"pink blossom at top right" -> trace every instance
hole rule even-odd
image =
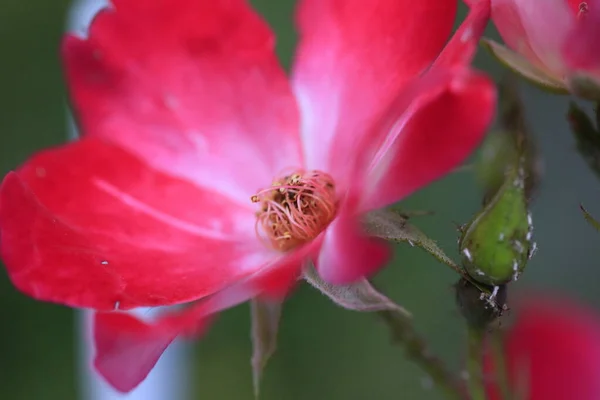
[[[527,79],[547,90],[559,93],[570,93],[593,100],[600,100],[600,1],[596,0],[581,1],[577,0],[490,0],[492,12],[491,17],[505,44],[503,45],[489,39],[484,39],[483,43],[488,50],[505,65]],[[471,4],[485,0],[469,0]]]

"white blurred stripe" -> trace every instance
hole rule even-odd
[[[182,400],[192,398],[189,390],[191,362],[186,344],[182,342],[175,342],[168,348],[144,382],[131,392],[127,394],[122,394],[116,391],[111,387],[94,371],[92,363],[94,354],[91,332],[93,314],[88,311],[80,312],[78,333],[80,340],[79,350],[80,354],[80,388],[81,398],[85,400]],[[150,310],[139,310],[138,314],[148,317]]]
[[[145,381],[133,391],[127,394],[121,394],[110,387],[93,369],[92,362],[94,351],[91,334],[91,327],[93,314],[89,311],[81,311],[77,323],[77,332],[79,339],[78,353],[79,352],[80,387],[81,399],[88,400],[186,400],[192,396],[189,390],[191,363],[190,352],[187,344],[179,341],[174,342],[165,352]],[[107,0],[76,0],[72,6],[68,18],[67,29],[80,35],[85,35],[89,23],[98,10],[107,5]],[[71,115],[69,113],[69,140],[74,138],[78,135]],[[155,310],[144,310],[136,311],[146,317],[150,316]]]

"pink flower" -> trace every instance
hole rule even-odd
[[[143,380],[168,344],[180,334],[199,334],[206,325],[206,316],[257,296],[283,297],[294,283],[305,260],[312,259],[322,277],[332,283],[348,283],[372,274],[385,264],[390,252],[385,244],[362,234],[359,217],[365,212],[394,203],[459,166],[480,142],[495,111],[495,91],[491,80],[468,67],[489,14],[489,5],[480,4],[440,55],[453,26],[457,0],[302,0],[297,16],[300,42],[289,79],[275,57],[275,37],[265,22],[242,0],[112,0],[112,7],[101,12],[92,23],[87,38],[65,37],[62,49],[71,96],[82,133],[79,141],[38,153],[4,179],[0,192],[0,251],[14,286],[36,299],[98,310],[95,329],[97,370],[118,390],[129,391]],[[178,304],[196,302],[179,313],[167,314],[150,324],[115,310]]]
[[[489,49],[506,65],[530,80],[546,88],[560,92],[571,91],[574,84],[573,80],[582,74],[595,80],[600,86],[600,2],[596,0],[581,1],[577,0],[491,0],[492,19],[505,43],[508,48],[490,40],[486,41]],[[470,0],[474,3],[480,0]]]
[[[530,302],[524,305],[515,324],[507,333],[505,340],[508,375],[513,391],[523,393],[522,400],[596,400],[600,398],[600,317],[594,312],[570,301],[546,298]],[[493,384],[488,386],[490,400],[502,400],[498,388]],[[487,359],[488,376],[494,377],[492,359]]]

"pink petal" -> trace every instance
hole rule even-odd
[[[299,278],[300,264],[306,253],[299,251],[277,262],[246,279],[238,282],[224,290],[179,312],[165,314],[153,322],[144,322],[130,314],[114,312],[110,313],[97,313],[94,326],[94,338],[96,346],[96,353],[94,364],[99,373],[114,387],[123,392],[130,391],[142,382],[150,372],[168,345],[177,337],[181,335],[196,337],[203,334],[213,314],[259,296],[266,295],[272,298],[275,293],[272,289],[282,287],[282,282],[289,284]]]
[[[302,133],[306,159],[309,168],[321,169],[332,174],[336,182],[347,181],[348,154],[354,154],[356,145],[367,133],[368,129],[398,94],[408,80],[423,72],[439,53],[450,34],[453,25],[457,4],[456,0],[372,0],[302,0],[298,14],[300,41],[293,71],[293,83],[302,113]]]
[[[283,168],[301,166],[301,152],[298,133],[298,110],[286,76],[274,55],[275,39],[267,24],[242,0],[180,0],[176,2],[169,0],[113,0],[113,7],[100,13],[91,24],[88,38],[66,37],[63,44],[63,54],[72,101],[84,134],[105,138],[139,156],[156,169],[192,181],[198,185],[213,188],[230,197],[245,201],[258,189],[270,183],[277,172]]]
[[[551,71],[551,76],[562,77],[565,72],[565,66],[560,51],[570,29],[576,20],[568,5],[564,0],[491,0],[492,8],[492,18],[499,32],[508,47],[528,58],[530,62],[545,71]]]
[[[529,394],[526,400],[594,400],[600,398],[600,318],[598,314],[569,300],[546,297],[528,302],[524,305],[514,326],[510,328],[505,339],[509,378],[515,389],[521,384],[525,384]],[[491,400],[498,400],[502,399],[495,385],[489,384],[488,389]],[[487,354],[486,367],[490,378],[495,376],[491,354]]]
[[[593,74],[600,79],[600,2],[588,1],[586,2],[588,11],[582,14],[577,23],[568,36],[562,48],[566,63],[571,71],[586,72]]]
[[[326,230],[321,250],[316,261],[316,266],[320,276],[327,282],[337,285],[352,283],[371,275],[384,266],[391,256],[391,251],[388,245],[380,239],[367,236],[364,232],[357,212],[358,199],[349,199],[344,202],[335,219]]]
[[[484,75],[465,68],[456,68],[449,70],[437,68],[413,83],[388,111],[387,117],[382,119],[378,134],[372,136],[373,145],[382,133],[387,135],[374,158],[367,181],[371,184],[363,190],[363,209],[376,209],[398,201],[422,187],[443,176],[461,164],[473,151],[481,141],[493,119],[496,106],[496,92],[493,82]]]
[[[592,10],[599,6],[598,0],[566,0],[567,5],[569,6],[573,15],[578,16],[582,13],[582,10]]]
[[[472,7],[467,17],[462,23],[458,30],[454,34],[434,63],[433,68],[445,68],[464,65],[470,65],[478,48],[479,42],[483,35],[485,29],[490,17],[490,1],[480,1]]]
[[[93,364],[111,386],[122,392],[127,392],[132,390],[144,380],[153,368],[164,351],[177,336],[179,332],[171,332],[167,329],[162,332],[155,332],[152,326],[128,314],[120,313],[96,313],[94,324],[94,337],[97,354]]]
[[[113,145],[91,136],[80,141],[36,155],[15,173],[6,176],[0,190],[0,249],[10,277],[18,288],[34,298],[79,307],[90,307],[102,310],[164,305],[186,302],[208,295],[256,271],[273,257],[256,238],[254,227],[255,219],[251,205],[243,207],[216,192],[207,190],[149,168],[137,158]]]

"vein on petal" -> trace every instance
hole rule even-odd
[[[113,185],[104,180],[95,178],[91,181],[101,190],[135,210],[150,216],[159,221],[183,231],[199,236],[225,241],[229,241],[233,239],[221,231],[212,229],[208,229],[176,218],[156,209],[124,192]]]

